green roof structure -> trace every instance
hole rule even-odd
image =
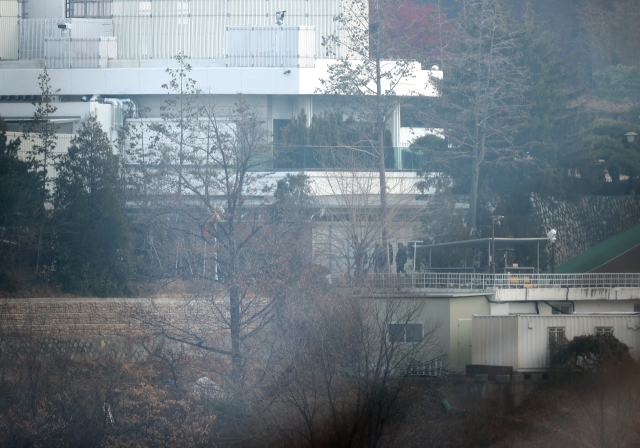
[[[636,252],[640,252],[640,226],[637,226],[610,238],[586,251],[564,264],[555,269],[555,274],[586,273],[595,271],[602,272],[640,272],[640,258]]]

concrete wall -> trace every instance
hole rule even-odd
[[[523,301],[594,301],[598,300],[615,301],[621,301],[636,300],[640,299],[640,288],[628,287],[618,287],[566,288],[554,287],[552,288],[502,289],[497,289],[495,293],[495,300],[500,302]]]
[[[474,297],[464,297],[454,298],[449,300],[450,306],[449,316],[450,320],[450,329],[449,368],[452,370],[464,370],[467,364],[471,364],[472,360],[472,347],[474,343],[474,339],[472,331],[472,319],[473,315],[485,315],[490,313],[490,304],[484,296],[478,296]]]

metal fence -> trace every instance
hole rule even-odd
[[[376,288],[415,289],[460,290],[469,291],[483,291],[500,289],[555,288],[602,288],[625,287],[640,287],[640,274],[618,274],[612,273],[590,274],[494,274],[456,273],[442,273],[423,272],[419,273],[399,274],[369,274],[366,278],[366,285]]]
[[[311,26],[229,26],[225,28],[227,33],[226,42],[226,66],[233,67],[301,67],[311,68],[315,67],[316,50],[315,45],[315,27]]]
[[[442,355],[438,357],[428,361],[410,365],[402,366],[399,372],[403,373],[406,372],[409,376],[426,377],[442,377],[448,375],[448,370],[445,368],[443,360],[446,355]]]
[[[117,41],[115,37],[72,38],[70,37],[51,37],[45,39],[45,66],[49,69],[92,68],[107,68],[108,60],[116,58],[117,48]]]
[[[16,1],[12,1],[0,0],[0,60],[13,60],[18,59],[18,41],[19,3]]]
[[[58,24],[63,22],[69,24],[68,37],[79,38],[98,37],[113,37],[113,21],[110,19],[48,19],[21,19],[19,25],[19,59],[41,59],[45,58],[45,39],[53,37],[65,37],[62,30],[58,28]]]

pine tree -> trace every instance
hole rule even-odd
[[[120,174],[118,157],[113,153],[110,141],[94,115],[89,115],[82,121],[79,131],[72,141],[68,154],[64,155],[57,164],[58,176],[55,181],[54,205],[55,215],[58,224],[56,241],[57,265],[57,279],[65,291],[77,294],[102,296],[121,295],[126,291],[132,267],[129,249],[131,238],[130,223],[125,213],[124,189]]]
[[[520,158],[505,161],[487,171],[488,187],[499,196],[528,196],[533,192],[561,197],[580,191],[590,192],[587,176],[596,161],[584,138],[592,120],[579,100],[584,90],[573,88],[577,72],[570,67],[571,57],[560,57],[556,34],[544,32],[531,19],[519,28],[518,45],[527,76],[524,94],[525,101],[529,108],[527,117],[515,136],[514,143],[520,150]],[[575,176],[579,172],[584,176]]]
[[[14,280],[20,272],[26,272],[36,265],[38,238],[38,230],[39,223],[46,219],[43,215],[44,209],[40,206],[43,195],[42,173],[35,172],[31,163],[20,160],[17,154],[20,144],[20,139],[8,141],[4,124],[0,118],[0,284],[11,290],[16,289],[18,285]]]

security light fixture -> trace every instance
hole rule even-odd
[[[286,10],[276,10],[276,24],[281,26],[282,24],[283,26],[284,15],[285,17]]]
[[[504,219],[504,216],[498,215],[491,216],[492,222],[492,232],[491,247],[492,251],[490,255],[491,257],[491,273],[495,275],[495,227],[497,224],[498,228],[501,224],[500,219]],[[489,203],[487,208],[492,207],[491,210],[495,210],[496,206],[492,206]]]
[[[628,142],[631,143],[633,143],[637,134],[633,132],[629,132],[625,134],[626,137]]]
[[[555,253],[556,239],[557,232],[555,229],[551,229],[547,234],[547,238],[548,238],[551,244],[551,273],[555,275]]]

